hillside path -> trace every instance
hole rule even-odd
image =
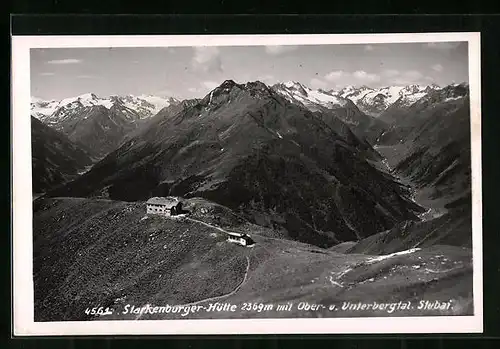
[[[232,232],[230,232],[224,229],[210,224],[202,221],[201,220],[193,219],[195,218],[186,217],[186,219],[191,221],[194,222],[199,223],[211,228],[216,229],[222,232],[223,232],[228,234]]]

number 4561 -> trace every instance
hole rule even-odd
[[[107,315],[112,314],[112,313],[109,308],[105,308],[101,306],[102,307],[86,308],[85,313],[85,314],[90,315]]]

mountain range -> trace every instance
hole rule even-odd
[[[320,89],[314,90],[299,82],[292,81],[277,83],[272,88],[293,103],[299,103],[313,111],[346,107],[352,108],[352,103],[365,114],[372,116],[378,116],[394,104],[408,107],[421,98],[433,91],[442,90],[439,86],[435,84],[425,86],[421,85],[391,86],[379,88],[372,88],[365,86],[356,87],[351,85],[338,90],[327,90]],[[163,97],[151,95],[126,95],[122,96],[114,95],[105,98],[99,97],[91,92],[79,96],[58,100],[45,100],[33,97],[31,103],[32,115],[48,125],[56,125],[73,114],[78,114],[78,108],[100,105],[104,106],[108,109],[115,105],[120,105],[137,113],[136,119],[142,119],[150,117],[158,113],[161,109],[170,105],[178,104],[181,100],[171,97]]]
[[[349,98],[367,92],[365,87],[355,90],[350,87],[336,93],[310,89],[297,81],[268,86],[258,81],[240,84],[228,79],[201,99],[179,101],[170,99],[157,114],[146,116],[129,107],[135,99],[119,98],[101,99],[92,94],[62,101],[44,121],[66,135],[68,139],[92,156],[101,159],[89,171],[72,181],[49,191],[48,196],[104,197],[116,200],[135,201],[154,196],[202,197],[227,207],[252,222],[279,231],[289,238],[321,246],[330,246],[340,242],[361,239],[392,227],[402,221],[414,220],[428,208],[414,202],[412,189],[427,190],[426,202],[439,196],[443,198],[439,205],[440,212],[446,211],[446,205],[466,197],[470,176],[467,151],[468,143],[468,86],[455,84],[443,88],[410,86],[400,89],[385,89],[389,96],[399,93],[399,98],[376,118],[365,113]],[[370,94],[366,93],[358,101],[367,101]],[[390,164],[390,172],[379,165]],[[402,178],[412,181],[410,187]]]
[[[100,105],[109,109],[114,106],[122,106],[137,113],[136,118],[143,119],[154,115],[163,108],[181,102],[173,97],[163,97],[151,95],[139,95],[141,96],[128,95],[120,96],[116,95],[112,95],[106,98],[100,97],[93,93],[87,93],[75,97],[67,98],[60,100],[51,100],[47,101],[36,97],[32,97],[31,106],[32,114],[41,121],[48,124],[55,125],[67,118],[72,116],[80,108]]]
[[[128,133],[140,127],[164,108],[179,105],[181,100],[171,97],[163,97],[148,95],[135,96],[131,95],[120,96],[114,95],[104,98],[91,93],[61,100],[43,100],[33,97],[31,104],[31,115],[48,125],[65,134],[97,158],[101,158],[119,146]],[[340,119],[361,139],[373,144],[381,133],[386,129],[386,124],[416,101],[434,91],[441,90],[437,85],[422,86],[416,85],[386,87],[375,89],[364,86],[358,87],[349,86],[339,90],[314,90],[298,82],[291,81],[275,84],[270,88],[292,103],[304,107],[317,114],[328,122],[328,114],[333,114],[336,119]]]
[[[408,199],[406,189],[369,163],[381,157],[371,146],[357,137],[342,120],[331,115],[332,122],[328,123],[307,108],[292,102],[261,82],[239,84],[229,79],[212,91],[204,98],[179,112],[161,118],[112,152],[85,174],[74,181],[50,193],[51,196],[101,196],[116,200],[134,201],[146,199],[151,196],[176,195],[186,197],[203,197],[223,205],[243,215],[253,222],[280,230],[297,240],[325,246],[343,241],[361,238],[389,228],[398,221],[415,218],[421,208]],[[333,125],[342,126],[340,132]]]
[[[392,105],[396,103],[399,105],[407,107],[434,90],[440,90],[439,86],[435,84],[425,86],[414,84],[403,86],[391,86],[379,88],[372,88],[365,86],[358,87],[348,86],[336,91],[332,90],[328,93],[341,97],[350,99],[365,113],[372,116],[379,116]]]

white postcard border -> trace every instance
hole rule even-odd
[[[354,34],[286,35],[198,35],[66,36],[12,36],[12,116],[12,152],[13,282],[13,328],[15,336],[96,335],[227,334],[324,334],[387,333],[481,333],[483,329],[482,254],[482,192],[481,169],[481,107],[480,32],[456,32],[452,33]],[[469,77],[471,112],[471,142],[473,217],[473,286],[474,316],[404,317],[361,318],[279,319],[178,320],[102,321],[34,322],[32,222],[30,102],[30,48],[109,47],[225,46],[294,45],[348,44],[454,42],[467,41],[469,49]]]

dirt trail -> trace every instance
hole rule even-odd
[[[188,217],[185,218],[193,222],[199,223],[211,228],[216,229],[227,234],[232,233],[224,229],[199,220]]]

